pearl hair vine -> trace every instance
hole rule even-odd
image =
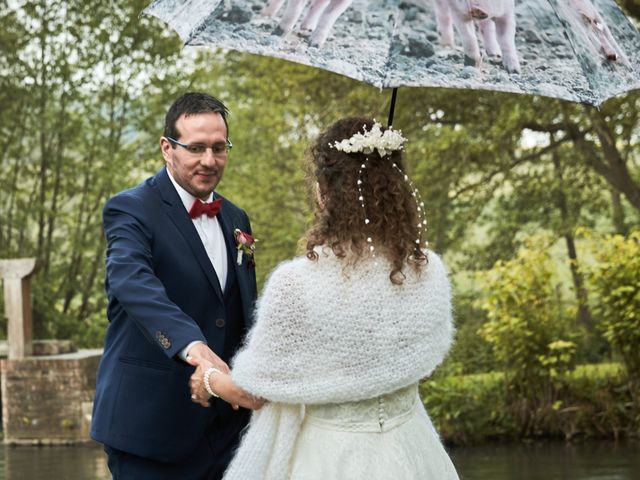
[[[395,162],[392,166],[396,172],[402,176],[404,180],[408,184],[412,191],[412,195],[416,203],[419,219],[417,226],[418,230],[418,237],[415,239],[416,249],[419,249],[422,242],[423,233],[427,225],[425,210],[425,206],[418,190],[409,178]],[[358,195],[358,200],[363,211],[365,225],[368,226],[371,222],[367,212],[362,188],[365,183],[363,179],[365,170],[367,169],[369,159],[367,156],[364,163],[361,164],[358,173],[357,183]],[[373,240],[371,236],[367,236],[368,249],[374,257],[375,255],[375,248],[373,244]],[[425,248],[428,247],[428,242],[424,241]]]
[[[402,150],[406,139],[400,131],[394,130],[390,127],[382,133],[382,125],[374,119],[374,124],[370,131],[365,124],[362,132],[355,133],[351,138],[329,144],[331,148],[348,153],[362,153],[369,155],[376,149],[381,158],[394,151]],[[416,249],[421,247],[423,232],[427,225],[424,203],[417,188],[395,162],[391,165],[397,173],[402,176],[404,181],[408,183],[418,210],[419,221],[417,225],[419,236],[415,239]],[[364,175],[369,163],[369,157],[366,157],[364,162],[360,166],[357,179],[358,199],[363,211],[365,227],[371,223],[364,199],[363,188],[365,184]],[[369,251],[375,258],[375,249],[372,236],[368,235],[366,239]],[[426,248],[429,242],[424,242]]]

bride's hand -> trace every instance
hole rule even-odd
[[[231,404],[235,410],[241,407],[253,410],[258,410],[264,405],[265,401],[248,393],[234,383],[230,374],[219,372],[213,372],[209,377],[209,384],[212,390],[224,400]]]
[[[215,394],[232,405],[233,408],[237,410],[239,406],[253,410],[258,410],[264,405],[265,401],[250,394],[239,387],[233,381],[230,374],[217,370],[219,371],[212,371],[209,375],[209,385]],[[190,379],[191,397],[194,402],[206,407],[210,405],[210,396],[204,385],[204,375],[208,368],[214,366],[209,364],[199,364]]]

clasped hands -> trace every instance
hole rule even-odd
[[[190,378],[189,384],[191,391],[191,397],[192,401],[204,407],[209,407],[211,397],[204,385],[205,372],[212,367],[216,370],[209,375],[209,384],[212,390],[222,399],[232,405],[235,410],[241,407],[253,410],[258,410],[264,405],[265,400],[254,396],[243,390],[233,382],[228,365],[222,360],[205,344],[196,344],[190,349],[186,359],[189,364],[197,368]]]

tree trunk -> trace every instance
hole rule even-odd
[[[582,151],[587,154],[586,158],[597,172],[604,176],[607,181],[617,190],[624,195],[633,207],[640,211],[640,185],[634,181],[620,152],[617,147],[615,134],[605,120],[602,113],[594,108],[589,107],[585,107],[588,113],[597,136],[601,145],[601,149],[605,162],[603,162],[597,152],[587,146],[583,135],[576,139],[580,145]],[[576,131],[578,127],[574,125]]]
[[[588,305],[588,292],[586,288],[583,276],[580,270],[574,238],[572,231],[574,226],[569,214],[567,198],[564,189],[564,182],[562,166],[560,159],[556,151],[553,151],[552,157],[554,168],[558,181],[558,185],[556,191],[556,203],[561,215],[563,234],[567,248],[568,256],[570,260],[570,268],[578,307],[577,318],[578,322],[584,326],[589,332],[593,332],[594,328],[593,321]]]
[[[18,186],[20,175],[22,168],[22,162],[23,158],[22,153],[22,147],[16,153],[13,169],[13,177],[11,183],[11,187],[9,190],[9,196],[6,231],[6,237],[7,239],[3,250],[8,253],[11,253],[14,225],[14,219],[16,215],[16,208],[18,192]],[[22,245],[21,239],[17,245]]]
[[[555,133],[564,130],[567,136],[573,143],[588,165],[598,174],[613,188],[625,196],[629,202],[635,209],[640,211],[640,186],[629,173],[626,163],[616,144],[615,135],[604,119],[601,112],[592,107],[584,107],[586,114],[591,118],[593,129],[589,131],[595,133],[600,143],[600,148],[593,142],[586,139],[587,132],[581,130],[580,126],[572,121],[571,114],[566,106],[562,106],[563,118],[562,123],[540,124],[533,122],[522,123],[522,128],[527,128],[540,132]]]
[[[39,111],[40,131],[39,139],[40,141],[40,163],[39,178],[40,182],[39,189],[39,201],[38,218],[37,222],[38,226],[36,255],[38,259],[42,259],[44,243],[45,223],[45,213],[47,182],[48,156],[47,137],[48,126],[47,125],[47,100],[50,93],[47,88],[47,65],[46,40],[48,31],[47,12],[45,11],[42,16],[42,24],[40,32],[40,81],[38,87],[40,91]],[[47,9],[43,1],[42,6],[43,10]]]
[[[50,265],[51,255],[53,244],[53,235],[58,214],[58,202],[61,186],[61,175],[63,160],[65,149],[65,132],[66,112],[66,94],[62,91],[58,127],[56,128],[58,137],[56,152],[55,156],[53,189],[47,223],[47,227],[44,257],[44,273],[48,274]]]
[[[577,318],[578,322],[584,326],[590,333],[594,331],[593,319],[588,306],[588,292],[586,288],[583,276],[580,270],[577,256],[577,252],[573,235],[568,234],[564,235],[567,248],[568,255],[570,259],[570,266],[578,307]]]
[[[610,188],[611,200],[612,215],[612,219],[615,229],[616,233],[623,235],[627,235],[628,231],[628,227],[625,221],[625,216],[623,208],[621,201],[620,193],[612,188]]]
[[[102,232],[101,228],[99,228],[100,239],[97,246],[93,260],[91,263],[91,269],[84,285],[81,296],[82,301],[76,317],[79,322],[83,321],[89,313],[90,307],[89,302],[94,288],[99,266],[102,262],[102,253],[104,250],[106,244],[106,240]]]
[[[14,142],[15,132],[25,129],[23,109],[24,102],[20,101],[17,111],[19,115],[17,116],[16,121],[11,123],[10,128],[0,153],[0,169],[4,164],[6,158],[7,166],[7,173],[12,172],[12,178],[9,185],[5,185],[4,191],[0,197],[0,205],[8,207],[0,212],[0,218],[2,218],[2,224],[0,224],[0,252],[9,252],[11,241],[12,219],[13,209],[17,192],[17,185],[21,161],[22,147],[23,143],[19,143],[17,150],[10,149],[11,145]],[[13,156],[14,164],[12,169],[10,166],[11,159],[8,155],[10,151]]]
[[[86,228],[84,219],[88,216],[84,208],[78,208],[74,225],[73,233],[69,234],[72,246],[71,250],[72,254],[66,265],[66,271],[56,292],[55,298],[59,298],[63,295],[63,304],[62,313],[67,314],[77,288],[77,276],[82,266],[82,259],[81,254],[83,250],[83,232]],[[92,175],[90,159],[95,147],[95,139],[89,150],[89,154],[82,163],[84,180],[81,192],[79,192],[79,205],[87,205],[89,192],[92,181]]]

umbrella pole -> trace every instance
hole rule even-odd
[[[389,110],[388,123],[387,127],[391,127],[392,125],[393,120],[397,94],[397,88],[393,88],[392,93],[390,106]]]

